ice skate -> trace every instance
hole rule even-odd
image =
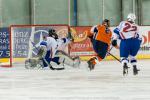
[[[81,62],[80,57],[78,56],[75,57],[71,59],[74,61],[73,67],[75,67],[75,68],[80,66]]]
[[[134,65],[133,68],[133,75],[137,75],[138,73],[139,70],[140,72],[139,68],[138,70],[136,65]]]
[[[128,70],[129,66],[128,68],[127,63],[124,63],[123,68],[123,75],[127,75],[128,74]]]
[[[93,70],[95,66],[94,62],[95,58],[91,58],[88,62],[87,60],[88,66],[88,68],[91,70]]]

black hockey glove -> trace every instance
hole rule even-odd
[[[117,40],[112,40],[112,44],[113,46],[117,46]]]

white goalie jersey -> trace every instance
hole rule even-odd
[[[51,56],[50,54],[51,58],[54,58],[57,50],[61,50],[59,49],[65,47],[64,44],[65,46],[68,42],[66,39],[64,43],[64,40],[60,39],[57,39],[57,40],[52,37],[48,37],[39,44],[42,45],[46,46],[48,52],[49,50],[51,52]]]

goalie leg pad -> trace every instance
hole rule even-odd
[[[76,58],[71,59],[71,58],[65,55],[58,55],[59,57],[59,62],[73,67],[79,67],[80,63],[80,59],[78,57]]]
[[[68,54],[61,50],[58,50],[56,54],[56,57],[59,57],[59,63],[61,63],[74,67],[78,67],[80,64],[80,58],[79,57],[75,57],[73,58],[68,55]]]
[[[31,69],[38,68],[38,69],[42,67],[43,65],[43,64],[42,60],[36,59],[27,59],[25,62],[25,68],[27,69]]]
[[[70,66],[74,66],[74,61],[68,57],[64,55],[58,55],[59,57],[59,62]]]
[[[45,57],[45,56],[47,52],[47,50],[46,46],[42,45],[39,47],[39,50],[37,54],[38,57],[40,58]]]

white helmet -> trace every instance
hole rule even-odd
[[[134,13],[130,13],[129,15],[128,13],[127,20],[133,22],[134,22],[136,18],[136,17]]]

